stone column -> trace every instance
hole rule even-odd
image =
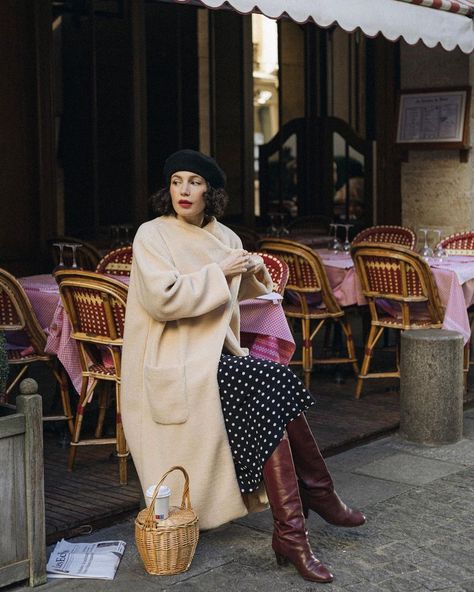
[[[464,389],[463,372],[463,336],[457,332],[437,329],[403,331],[401,338],[400,398],[400,435],[406,440],[426,444],[444,444],[456,442],[462,438],[463,420],[463,393]]]

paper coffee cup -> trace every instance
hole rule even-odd
[[[154,509],[155,519],[159,520],[163,520],[168,518],[169,512],[169,504],[171,492],[170,488],[165,485],[161,485],[157,496],[155,500],[155,507]],[[147,490],[145,494],[146,504],[148,508],[152,501],[154,493],[156,488],[156,484],[150,486]]]

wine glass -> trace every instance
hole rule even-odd
[[[283,237],[288,236],[290,233],[288,229],[285,225],[285,220],[286,216],[285,213],[279,213],[278,215],[280,220],[280,224],[278,230],[278,236]]]
[[[59,252],[59,260],[53,271],[53,273],[57,270],[61,269],[65,267],[64,258],[63,253],[64,255],[64,251],[65,243],[61,242],[57,242],[59,243],[53,243],[54,247],[58,248]]]
[[[120,245],[120,236],[119,238],[120,231],[119,226],[115,225],[110,225],[109,230],[110,228],[110,247],[111,249],[115,249],[119,247]]]
[[[441,230],[439,229],[434,229],[434,232],[438,234],[438,238],[436,244],[436,246],[433,252],[433,256],[439,260],[440,264],[447,255],[445,248],[442,246],[441,241]]]
[[[123,244],[124,246],[131,245],[133,241],[132,240],[131,232],[132,230],[132,226],[127,224],[123,226],[124,236]]]
[[[424,243],[420,251],[420,254],[426,259],[433,256],[433,251],[429,245],[427,239],[427,234],[429,230],[428,228],[420,228],[419,231],[424,233]]]
[[[333,251],[336,254],[342,250],[342,245],[340,241],[337,236],[337,228],[342,225],[335,223],[331,223],[329,228],[334,228],[334,235],[328,246],[328,249]]]
[[[345,240],[343,246],[343,251],[347,253],[350,251],[351,245],[349,238],[349,229],[355,225],[353,224],[343,224],[342,226],[346,227],[345,228]]]
[[[268,213],[268,216],[270,221],[270,225],[267,229],[267,235],[271,237],[275,237],[278,236],[278,229],[275,224],[275,216],[277,216],[273,213]]]
[[[76,257],[76,253],[77,249],[82,247],[82,244],[77,243],[79,244],[69,244],[68,246],[71,248],[72,252],[72,268],[75,269],[80,269],[79,265],[78,265]]]

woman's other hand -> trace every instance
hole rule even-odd
[[[241,249],[237,249],[232,252],[224,259],[218,264],[226,277],[231,277],[247,272],[249,266],[249,262],[250,254],[245,250]]]
[[[259,255],[251,254],[248,261],[246,273],[248,275],[252,274],[254,275],[258,273],[263,269],[264,265],[264,260]]]

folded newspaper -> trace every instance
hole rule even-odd
[[[56,544],[49,558],[46,569],[49,578],[78,578],[113,579],[127,544],[123,541],[104,541],[92,543],[70,543],[63,539]]]

